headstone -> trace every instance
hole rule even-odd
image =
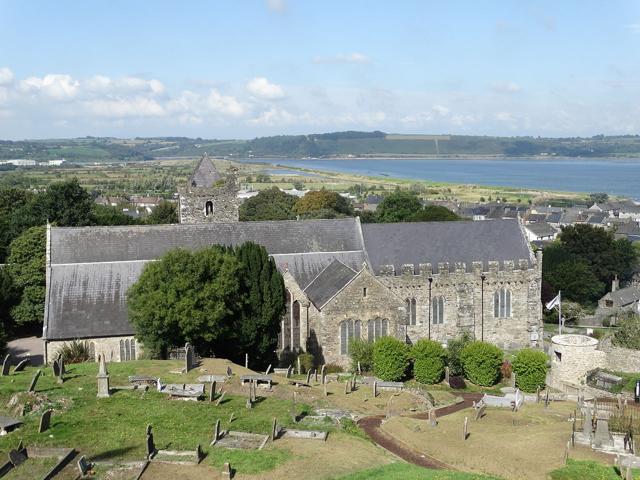
[[[536,390],[536,403],[539,403],[540,401],[540,386],[538,386]]]
[[[104,356],[100,356],[99,363],[99,371],[97,375],[97,398],[106,398],[110,396],[110,392],[109,375],[107,371],[106,362]],[[158,381],[158,388],[160,388],[160,381]]]
[[[430,426],[435,427],[437,426],[437,423],[436,412],[434,408],[430,408],[428,413],[429,417],[429,422]]]
[[[232,375],[232,370],[230,366],[227,366],[227,377],[231,377]]]
[[[59,377],[60,373],[60,369],[59,364],[57,359],[55,359],[52,363],[52,373],[55,378]]]
[[[19,362],[14,369],[14,373],[23,371],[25,367],[31,363],[31,359],[28,357]]]
[[[235,419],[235,415],[233,411],[232,411],[229,418],[229,424],[231,424]]]
[[[249,358],[248,353],[246,353],[245,356],[245,368],[247,368],[248,370]]]
[[[11,363],[11,354],[7,354],[4,359],[3,361],[2,368],[2,373],[1,371],[2,376],[6,376],[9,375],[9,370]]]
[[[272,425],[271,436],[271,440],[274,441],[277,439],[277,419],[275,416],[273,419]]]
[[[627,465],[625,476],[625,480],[633,480],[633,475],[631,467],[631,465]]]
[[[351,391],[355,391],[356,390],[357,382],[357,378],[354,373],[352,378],[351,387]]]
[[[476,421],[481,419],[485,414],[486,406],[483,402],[476,410],[475,417],[475,419]]]
[[[464,421],[463,432],[463,440],[466,440],[468,437],[468,417],[465,417]]]
[[[217,418],[214,428],[213,436],[212,441],[210,445],[215,445],[217,442],[219,438],[220,434],[220,420],[218,419]]]
[[[321,367],[321,380],[324,385],[325,379],[325,369],[326,365],[324,363]]]
[[[591,412],[591,411],[590,407],[587,407],[583,422],[583,433],[587,440],[589,439],[592,433]]]
[[[613,440],[609,430],[608,420],[602,418],[598,418],[596,425],[596,431],[594,437],[594,443],[597,447],[605,445],[613,446]]]
[[[224,478],[230,479],[233,478],[233,470],[231,467],[229,462],[225,462],[223,468],[222,474]]]
[[[151,425],[147,425],[146,430],[146,444],[147,458],[150,459],[154,456],[157,451],[155,445],[152,431],[152,427]]]
[[[445,366],[445,381],[448,386],[449,383],[450,371],[448,366]]]
[[[81,475],[85,475],[89,474],[92,468],[92,465],[86,460],[85,455],[81,456],[77,463],[78,469]]]
[[[545,408],[548,408],[549,402],[549,390],[546,390],[545,397]]]
[[[314,369],[314,380],[317,384],[318,380],[318,374],[317,369]]]
[[[307,377],[306,382],[308,385],[310,382],[311,375],[311,371],[310,369],[307,373]]]
[[[38,433],[42,433],[49,429],[52,412],[52,410],[48,409],[41,415]]]
[[[65,374],[66,372],[65,366],[64,357],[61,355],[58,361],[60,372],[59,376],[61,376]]]
[[[26,450],[24,449],[16,449],[10,451],[8,456],[11,463],[16,467],[20,465],[26,461],[27,459]]]
[[[323,394],[325,397],[328,396],[327,387],[326,383],[323,382]]]
[[[248,409],[252,409],[252,403],[250,397],[248,400],[247,398],[246,404],[246,408]]]
[[[357,364],[357,370],[359,375],[362,375],[362,373],[360,361],[358,361]]]
[[[185,371],[188,373],[193,367],[194,360],[193,355],[193,350],[190,344],[187,342],[185,345]]]
[[[29,387],[28,392],[34,392],[38,380],[41,374],[41,370],[37,370],[33,376]]]
[[[512,372],[511,377],[512,388],[516,388],[516,373],[514,372]]]
[[[373,398],[376,398],[377,396],[377,381],[374,380],[372,383],[372,388]]]
[[[225,392],[221,390],[221,394],[220,396],[216,402],[216,406],[219,406],[220,404],[223,400],[226,392]]]
[[[270,372],[272,367],[272,363],[271,365],[270,363],[265,373],[265,375],[269,375]]]
[[[349,393],[350,389],[351,382],[350,380],[346,380],[345,383],[345,395]]]
[[[302,372],[301,367],[301,361],[299,356],[297,359],[297,375],[301,375]],[[308,379],[307,382],[308,384]]]
[[[210,385],[209,396],[209,402],[213,402],[215,397],[216,383],[214,380]]]
[[[293,370],[293,367],[290,365],[287,370],[286,378],[291,378]]]

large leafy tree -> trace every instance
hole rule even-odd
[[[323,189],[316,191],[310,191],[297,201],[293,209],[296,214],[306,218],[335,218],[353,215],[353,209],[348,199],[334,192]]]
[[[293,211],[293,207],[298,199],[294,196],[288,194],[275,187],[261,191],[255,196],[248,199],[240,206],[239,213],[240,221],[287,220],[296,218]]]
[[[10,328],[10,311],[17,300],[14,284],[6,268],[0,267],[0,355],[5,354],[6,344],[6,335]]]
[[[228,358],[237,357],[245,352],[250,352],[251,364],[263,365],[271,362],[274,358],[280,326],[280,321],[285,309],[285,290],[283,278],[277,269],[274,261],[268,255],[264,247],[251,242],[248,242],[236,248],[234,252],[241,265],[240,275],[241,291],[243,303],[240,315],[234,325],[235,340],[232,349],[226,352]]]
[[[97,225],[115,226],[118,225],[132,225],[141,223],[138,220],[125,214],[118,207],[94,204],[93,207],[93,219]]]
[[[463,219],[455,213],[444,206],[434,205],[429,205],[419,211],[410,218],[410,221],[422,222],[439,221],[455,221]]]
[[[421,201],[416,194],[405,190],[398,190],[386,196],[376,209],[377,218],[380,223],[406,222],[412,220],[423,208]]]
[[[49,222],[61,226],[83,226],[90,225],[94,223],[92,212],[93,200],[88,192],[81,186],[76,178],[68,181],[53,183],[47,187],[47,191],[38,196],[38,203],[42,213]]]
[[[10,246],[10,251],[7,261],[6,271],[11,277],[20,297],[19,302],[11,310],[11,317],[16,324],[42,323],[44,314],[45,292],[45,260],[46,240],[45,227],[40,226],[28,229],[12,242]]]
[[[166,201],[162,201],[155,207],[151,213],[148,218],[148,223],[155,224],[174,224],[179,222],[178,215],[177,207],[176,203]]]
[[[213,353],[229,339],[232,322],[240,307],[240,283],[239,279],[240,265],[234,255],[225,248],[213,246],[194,253],[183,249],[171,250],[157,261],[146,265],[139,279],[128,291],[129,317],[135,328],[137,336],[151,354],[163,356],[170,347],[181,345],[188,341],[197,347],[201,353]]]

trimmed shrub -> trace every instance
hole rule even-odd
[[[314,356],[310,353],[303,353],[297,356],[300,361],[302,372],[300,373],[306,373],[312,370],[314,366]],[[297,369],[297,361],[295,366]]]
[[[370,372],[373,368],[373,342],[360,339],[352,339],[349,344],[349,349],[351,361],[351,371],[357,372],[358,361],[360,362],[361,370],[364,372]]]
[[[441,344],[432,340],[423,339],[418,341],[411,349],[411,356],[414,362],[413,367],[413,373],[414,377],[418,382],[428,384],[434,384],[440,382],[444,376],[445,359],[447,354]]]
[[[466,378],[475,384],[483,386],[492,386],[498,381],[503,360],[503,351],[496,346],[485,342],[476,341],[467,344],[463,349],[460,356],[462,361]]]
[[[456,376],[460,376],[464,374],[464,370],[460,356],[463,349],[471,340],[470,336],[465,332],[461,337],[449,341],[447,347],[447,365],[449,368],[450,375]]]
[[[384,381],[400,381],[405,377],[409,364],[409,350],[408,345],[395,338],[389,336],[380,338],[373,343],[373,369],[375,375]]]
[[[527,348],[521,350],[517,353],[513,362],[513,369],[516,374],[516,384],[523,392],[535,392],[538,387],[544,388],[547,371],[547,357],[542,351]]]

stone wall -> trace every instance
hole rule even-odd
[[[551,368],[547,380],[547,384],[566,392],[566,384],[579,385],[584,385],[587,373],[597,368],[604,368],[606,361],[606,354],[598,349],[598,340],[584,335],[570,334],[553,336],[549,353],[551,360]]]
[[[209,189],[205,188],[189,187],[180,191],[179,202],[179,219],[180,223],[190,224],[199,223],[214,223],[237,222],[239,218],[239,201],[237,197],[238,189],[235,176],[231,175],[225,181],[221,181],[221,185]],[[207,214],[206,210],[207,206],[207,202],[211,202],[213,209],[211,213]]]
[[[640,351],[619,347],[613,346],[610,339],[608,339],[600,343],[599,349],[606,354],[605,366],[604,368],[615,371],[624,372],[631,372],[635,373],[640,372]]]
[[[104,355],[107,362],[117,362],[124,361],[121,357],[120,341],[130,341],[135,340],[133,336],[124,336],[120,337],[110,337],[86,339],[89,344],[93,344],[92,349],[95,357],[91,360],[97,361],[99,355]],[[57,356],[58,350],[65,344],[73,340],[67,341],[46,341],[46,363],[52,362]],[[133,360],[140,358],[143,352],[142,345],[136,341],[135,348],[135,358]]]

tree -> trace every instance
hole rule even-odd
[[[353,215],[353,210],[349,200],[335,192],[323,189],[318,191],[310,191],[297,201],[293,209],[294,213],[306,218],[335,218]]]
[[[462,362],[466,378],[477,385],[486,386],[491,386],[496,383],[499,377],[504,355],[501,349],[494,345],[486,342],[475,341],[467,344],[463,349],[461,353]]]
[[[268,189],[261,191],[257,195],[246,200],[239,208],[239,217],[240,221],[286,220],[295,219],[295,215],[293,212],[293,207],[298,199],[297,197],[288,194],[275,187]]]
[[[97,225],[106,225],[110,226],[121,225],[128,225],[139,224],[140,222],[133,218],[125,214],[119,209],[117,207],[95,204],[94,202],[93,209],[93,219]]]
[[[543,351],[526,348],[519,351],[516,355],[512,364],[516,377],[517,386],[524,392],[535,392],[539,388],[544,388],[547,371],[547,357]]]
[[[188,341],[204,354],[212,354],[230,338],[232,323],[240,309],[240,263],[228,249],[218,246],[213,246],[194,253],[181,249],[171,250],[155,262],[146,265],[139,279],[128,291],[129,317],[135,328],[137,337],[152,355],[165,356],[170,347],[181,345]]]
[[[10,329],[10,311],[17,301],[17,296],[13,282],[6,268],[0,267],[0,355],[4,355],[6,348],[6,335]]]
[[[618,317],[618,326],[613,337],[613,343],[617,346],[636,350],[640,350],[640,316],[632,312],[626,312]]]
[[[593,193],[589,194],[589,200],[593,203],[604,203],[608,201],[609,197],[607,193],[601,192],[596,192],[598,193]]]
[[[11,277],[19,296],[19,302],[11,310],[11,317],[16,324],[42,323],[44,315],[45,291],[45,260],[46,240],[45,227],[40,226],[28,229],[12,242],[10,246],[10,253],[7,260],[7,272]]]
[[[235,342],[227,343],[226,358],[242,361],[245,353],[250,353],[251,363],[257,365],[265,365],[272,362],[274,358],[281,319],[285,312],[285,290],[283,278],[277,269],[275,262],[268,254],[265,248],[252,242],[247,242],[236,248],[234,254],[240,264],[239,276],[240,280],[240,294],[244,301],[240,313],[232,331]]]
[[[93,209],[93,200],[88,192],[80,186],[79,181],[75,178],[69,181],[52,183],[43,194],[39,195],[37,199],[38,205],[42,213],[49,222],[61,226],[84,226],[94,224],[95,222],[92,215]]]
[[[411,192],[402,190],[398,190],[386,196],[376,209],[378,221],[381,223],[404,222],[409,221],[423,209],[422,204],[417,195]]]
[[[414,361],[413,370],[415,379],[420,383],[433,384],[440,382],[443,376],[445,364],[446,352],[440,343],[432,340],[425,339],[421,339],[411,348],[411,355]]]
[[[151,214],[147,217],[147,222],[151,224],[175,224],[179,222],[178,216],[177,207],[176,203],[169,202],[163,200],[154,208]]]
[[[373,351],[373,368],[376,376],[385,381],[400,381],[405,377],[410,361],[408,345],[397,339],[392,337],[387,336],[380,338],[374,342]]]
[[[588,304],[593,303],[603,295],[605,290],[605,286],[593,273],[585,261],[571,259],[570,260],[554,265],[545,272],[543,266],[543,273],[545,277],[545,281],[551,286],[556,293],[561,290],[563,298],[577,302],[581,304]]]
[[[463,219],[444,206],[434,205],[429,205],[410,217],[410,221],[421,222],[444,221],[455,221]]]

